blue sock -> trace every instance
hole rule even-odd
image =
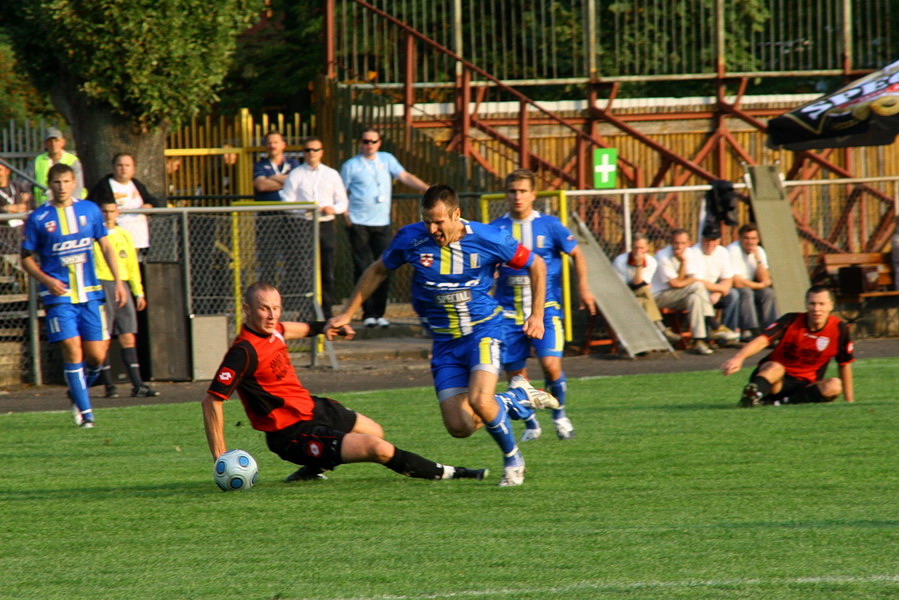
[[[84,367],[83,363],[64,363],[64,375],[73,401],[81,412],[82,416],[85,420],[93,420],[91,404],[84,375]]]
[[[524,420],[525,425],[527,429],[535,430],[540,429],[540,425],[535,413],[531,416]]]
[[[84,367],[84,375],[87,388],[91,387],[97,380],[101,374],[104,366],[102,363],[99,365],[93,366],[85,362],[83,363]]]
[[[502,401],[497,398],[497,403],[499,407],[499,412],[494,420],[485,424],[486,429],[500,447],[504,455],[504,466],[518,466],[523,464],[523,459],[516,444],[508,414]]]
[[[567,379],[565,374],[563,371],[559,378],[554,381],[545,380],[546,389],[555,397],[558,399],[560,405],[558,409],[553,409],[553,419],[558,419],[566,417],[565,407],[567,387]]]
[[[512,420],[526,420],[534,415],[534,409],[523,406],[520,402],[522,400],[527,400],[527,395],[525,391],[519,388],[514,388],[501,393],[496,394],[497,401],[503,404]]]

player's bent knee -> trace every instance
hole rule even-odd
[[[821,391],[821,395],[829,402],[835,400],[843,391],[842,381],[838,378],[830,378],[822,382]]]
[[[462,426],[457,425],[445,424],[446,431],[453,437],[458,438],[466,438],[472,435],[477,428],[472,427],[468,427]]]
[[[786,372],[784,366],[780,363],[773,361],[769,361],[761,364],[758,370],[759,375],[763,375],[770,381],[782,379]]]

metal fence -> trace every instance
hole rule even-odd
[[[788,3],[781,0],[570,0],[369,0],[365,3],[405,22],[428,37],[507,82],[517,84],[565,84],[597,79],[641,82],[654,79],[712,77],[722,69],[729,75],[794,76],[798,74],[837,75],[856,69],[877,69],[891,60],[899,23],[895,2],[888,0],[818,0]],[[373,11],[356,0],[335,0],[335,56],[343,80],[374,81],[381,85],[401,85],[406,59],[400,34]],[[456,81],[456,66],[444,55],[432,53],[417,58],[422,87]]]
[[[172,208],[135,211],[149,215],[152,243],[144,266],[172,265],[179,276],[175,286],[182,291],[183,301],[171,309],[185,315],[225,315],[232,335],[240,323],[241,294],[244,287],[260,278],[270,280],[282,290],[286,319],[316,319],[314,299],[319,299],[317,223],[288,212],[296,207],[254,205],[213,208]],[[785,181],[809,274],[817,268],[822,254],[832,252],[881,251],[887,249],[899,198],[899,177],[852,180]],[[633,232],[646,232],[655,251],[667,245],[671,229],[684,226],[696,238],[700,214],[709,185],[683,187],[616,190],[584,190],[553,193],[537,200],[538,210],[557,215],[563,210],[559,198],[564,197],[567,210],[583,219],[610,258],[627,249]],[[41,322],[42,312],[27,277],[21,269],[17,252],[22,228],[5,226],[11,215],[1,215],[0,230],[6,234],[0,265],[0,386],[57,377],[60,369],[45,341]],[[344,228],[337,227],[336,295],[339,301],[349,296],[354,286],[352,259]],[[462,194],[462,216],[474,220],[492,220],[508,210],[504,201],[490,202],[487,219],[482,218],[479,193]],[[419,220],[418,194],[395,197],[392,218],[396,228]],[[392,277],[390,302],[408,304],[412,270],[400,269]],[[160,296],[152,280],[146,282],[149,303],[168,303],[172,299]],[[738,220],[741,224],[751,218],[748,204],[739,205]],[[723,242],[736,240],[736,227],[724,227]],[[152,337],[157,323],[150,321],[147,334]],[[745,185],[737,181],[734,188],[746,195]],[[293,349],[308,349],[308,343],[298,343]],[[182,337],[176,343],[187,344]]]
[[[167,208],[127,211],[146,214],[149,220],[151,245],[146,255],[144,267],[147,272],[158,272],[153,266],[172,265],[177,281],[144,278],[149,314],[165,314],[167,320],[177,321],[184,330],[175,332],[175,343],[190,344],[187,320],[193,316],[221,315],[227,318],[229,335],[237,334],[241,321],[242,290],[257,279],[269,281],[281,290],[284,320],[313,320],[321,318],[318,270],[318,219],[309,220],[297,212],[298,205],[261,206],[255,203],[251,206],[196,208]],[[42,318],[43,312],[36,298],[35,287],[21,268],[17,252],[0,255],[0,376],[0,385],[57,380],[61,371],[60,357],[47,342]],[[8,249],[16,248],[21,244],[22,227],[7,227],[8,215],[1,215],[0,231],[7,233]],[[164,337],[168,332],[159,331],[151,321],[148,331],[139,332],[139,336]],[[291,343],[291,350],[310,349],[308,340]],[[173,287],[181,293],[170,294]]]

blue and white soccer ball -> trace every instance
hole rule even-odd
[[[224,491],[245,490],[255,485],[258,473],[257,463],[251,455],[245,451],[237,449],[224,452],[216,461],[214,467],[214,479],[217,485]]]

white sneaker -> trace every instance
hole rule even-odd
[[[364,318],[363,325],[368,328],[373,328],[377,326],[378,324],[378,319],[377,319],[373,317]]]
[[[525,465],[510,467],[504,467],[503,476],[498,485],[500,487],[518,486],[523,484],[525,472]]]
[[[385,318],[384,317],[380,317],[376,319],[377,325],[379,327],[383,328],[387,328],[390,326],[390,322]]]
[[[73,403],[71,407],[72,415],[75,426],[81,426],[84,421],[82,414],[78,407]]]
[[[717,341],[721,341],[730,342],[739,340],[740,334],[721,324],[718,328],[710,332],[710,338]]]
[[[539,409],[555,409],[559,407],[559,403],[557,399],[549,393],[535,388],[529,383],[527,379],[520,375],[516,375],[510,380],[509,389],[522,389],[527,393],[528,400],[522,402],[522,405]]]
[[[542,429],[538,428],[534,429],[526,428],[523,432],[520,437],[520,442],[525,442],[535,440],[539,438],[542,433]]]
[[[574,429],[570,419],[565,417],[554,420],[557,437],[561,440],[567,440],[574,437]]]

